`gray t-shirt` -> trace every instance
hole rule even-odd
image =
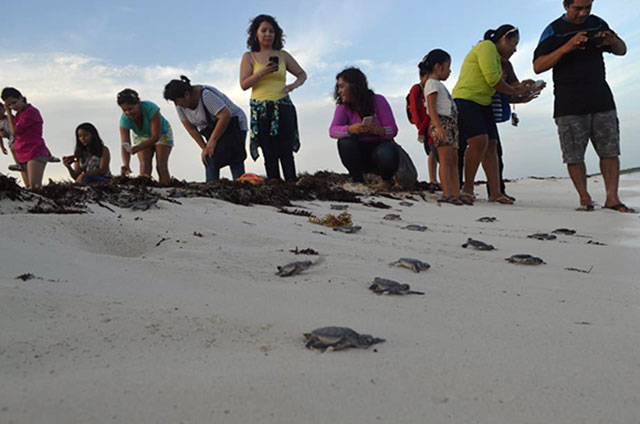
[[[205,111],[205,105],[211,117],[215,120],[215,115],[221,111],[225,107],[229,108],[232,116],[238,118],[240,128],[243,132],[248,130],[246,114],[224,94],[215,88],[210,86],[203,85],[202,90],[201,97],[196,108],[192,109],[176,106],[178,116],[181,121],[185,120],[196,126],[200,130],[206,127],[208,124]]]
[[[14,141],[14,137],[10,129],[8,118],[4,118],[0,123],[0,129],[5,131],[9,136],[8,139],[8,143],[9,147],[11,147]]]

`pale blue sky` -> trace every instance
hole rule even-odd
[[[404,113],[404,95],[417,79],[417,62],[430,50],[437,47],[451,52],[453,74],[446,84],[452,89],[463,57],[487,30],[508,22],[521,28],[521,44],[513,62],[520,78],[532,77],[531,58],[538,39],[545,26],[563,13],[562,0],[505,1],[501,0],[429,2],[407,1],[259,1],[228,2],[196,1],[182,3],[162,1],[112,2],[32,0],[27,14],[19,1],[3,5],[4,29],[0,44],[0,86],[16,86],[42,111],[45,121],[45,138],[52,151],[60,157],[73,151],[73,129],[84,120],[95,123],[113,153],[112,171],[120,168],[117,133],[119,110],[115,102],[115,93],[126,86],[138,90],[143,97],[157,102],[173,126],[176,143],[170,163],[172,173],[180,178],[203,180],[198,151],[178,121],[173,106],[161,99],[163,84],[185,72],[194,82],[213,85],[225,92],[244,109],[248,111],[248,92],[242,92],[238,84],[238,65],[246,44],[246,30],[250,19],[261,12],[275,15],[287,36],[286,47],[309,73],[309,82],[291,95],[298,108],[303,147],[296,158],[299,171],[330,169],[343,172],[334,143],[326,135],[334,107],[330,98],[336,73],[348,65],[357,64],[367,73],[372,87],[390,100],[401,131],[397,139],[409,152],[425,178],[425,156]],[[636,47],[640,41],[637,0],[595,0],[593,12],[606,20],[630,45],[627,57],[606,56],[608,73],[621,116],[623,167],[640,166],[640,145],[637,141],[640,88],[636,74],[640,60]],[[551,87],[538,101],[517,109],[523,123],[516,129],[504,124],[500,126],[505,146],[506,176],[547,175],[564,176],[552,113]],[[66,174],[63,166],[48,166],[47,177],[60,178]],[[247,161],[248,170],[263,173],[262,158],[257,162]],[[598,163],[591,151],[588,156],[589,171],[595,172]],[[10,159],[0,155],[0,169],[6,169]],[[550,72],[541,77],[551,83]]]

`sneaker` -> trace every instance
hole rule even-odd
[[[12,164],[8,166],[8,169],[11,171],[18,171],[20,172],[24,170],[20,164]]]
[[[57,157],[53,156],[50,156],[48,159],[49,162],[53,163],[57,163],[61,162],[61,159]]]

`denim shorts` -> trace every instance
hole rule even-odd
[[[487,135],[490,140],[497,140],[498,136],[498,130],[495,122],[491,105],[485,106],[479,104],[473,101],[462,99],[454,99],[458,110],[458,123],[460,140],[464,143],[469,139],[481,135]]]
[[[580,115],[571,115],[554,118],[557,126],[564,163],[573,164],[583,162],[585,152],[590,139],[596,152],[600,158],[612,158],[620,155],[620,140],[619,123],[616,110]]]

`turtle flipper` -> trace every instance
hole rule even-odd
[[[423,295],[425,295],[425,292],[415,291],[409,291],[407,292],[406,293],[406,294]]]

